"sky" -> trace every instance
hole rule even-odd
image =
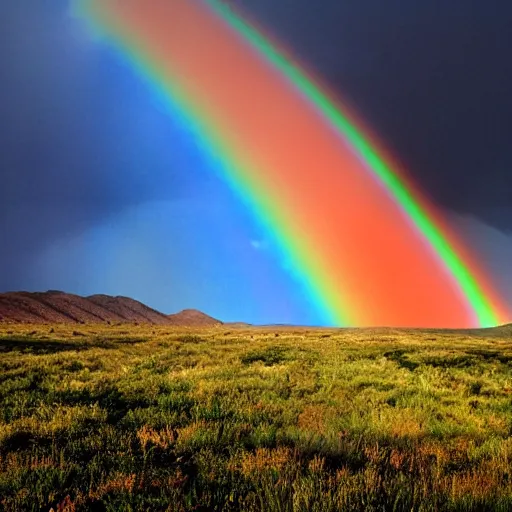
[[[317,319],[305,293],[278,260],[258,225],[215,172],[176,112],[171,114],[156,93],[112,50],[96,43],[80,20],[72,16],[69,0],[1,2],[0,8],[0,291],[60,289],[85,295],[99,293],[131,296],[167,313],[192,306],[225,320],[261,323],[315,323]],[[236,0],[238,6],[288,47],[293,54],[352,106],[406,168],[425,194],[445,211],[449,221],[491,272],[498,287],[512,306],[512,95],[512,32],[512,6],[505,0],[484,1],[376,0],[311,2],[304,0]]]

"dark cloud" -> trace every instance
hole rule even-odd
[[[115,53],[91,41],[81,21],[70,17],[68,1],[41,2],[34,0],[20,0],[16,2],[3,2],[0,7],[0,61],[1,69],[0,119],[0,246],[4,249],[0,254],[0,289],[17,287],[28,261],[34,253],[56,239],[79,233],[121,211],[146,201],[184,196],[199,188],[207,177],[194,174],[197,150],[183,151],[191,142],[170,122],[168,113],[157,97],[148,93],[148,87]]]

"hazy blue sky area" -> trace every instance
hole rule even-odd
[[[0,3],[0,291],[60,289],[81,294],[105,293],[131,296],[167,313],[192,306],[225,320],[316,324],[323,321],[303,291],[278,260],[272,245],[236,195],[228,188],[183,122],[113,50],[93,40],[80,21],[70,16],[68,0],[19,0]],[[238,0],[243,8],[293,50],[294,54],[348,100],[405,166],[430,197],[447,211],[447,217],[491,269],[512,304],[512,58],[512,5],[507,1],[360,0],[356,2],[335,0]]]

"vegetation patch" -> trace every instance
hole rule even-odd
[[[176,336],[174,339],[179,342],[187,344],[194,344],[203,343],[207,341],[206,339],[201,336],[193,334],[186,334],[184,335]]]
[[[262,362],[266,366],[271,366],[280,364],[289,359],[289,351],[286,347],[274,346],[276,347],[271,347],[260,350],[256,350],[246,353],[241,359],[242,364],[249,364],[257,362]]]
[[[409,360],[408,350],[402,349],[397,350],[389,351],[383,354],[383,356],[392,361],[396,362],[400,368],[404,368],[408,370],[413,371],[419,366],[419,363]]]

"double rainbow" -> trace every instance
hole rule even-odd
[[[247,205],[279,249],[282,260],[299,279],[328,325],[375,325],[457,327],[490,326],[503,322],[505,308],[479,268],[442,222],[437,213],[405,179],[404,175],[382,153],[343,107],[335,103],[309,75],[289,59],[261,32],[224,4],[214,0],[82,0],[79,9],[95,29],[101,31],[168,100],[174,109],[178,108],[206,150],[216,159],[218,170]]]

